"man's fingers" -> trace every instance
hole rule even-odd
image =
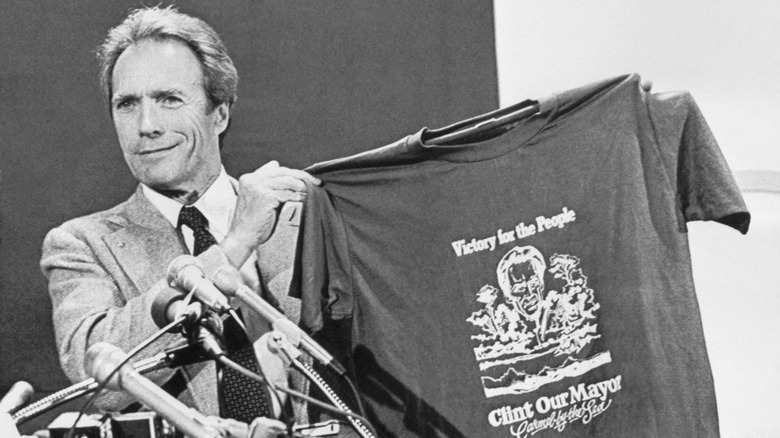
[[[239,180],[241,184],[251,191],[276,190],[290,190],[305,193],[307,190],[307,182],[314,185],[320,184],[319,180],[304,172],[287,169],[287,171],[273,171],[272,173],[264,174],[259,170],[254,173],[243,175]]]
[[[275,160],[271,160],[266,163],[257,170],[273,171],[272,170],[280,167],[279,163]]]
[[[292,176],[279,176],[267,179],[263,183],[266,188],[273,190],[288,190],[302,192],[306,192],[306,184],[301,180]]]
[[[319,185],[322,183],[318,178],[314,177],[306,172],[298,169],[293,169],[281,166],[275,161],[270,161],[256,170],[256,171],[252,173],[262,178],[292,177],[303,182],[307,182],[314,185]]]
[[[291,201],[298,202],[303,202],[307,193],[304,192],[288,190],[284,190],[282,191],[277,191],[277,199],[282,203]]]
[[[306,192],[286,189],[279,189],[277,190],[267,190],[264,195],[265,199],[265,204],[272,209],[276,209],[286,202],[292,201],[303,202],[306,196]]]
[[[321,185],[321,180],[315,177],[304,171],[296,169],[290,169],[284,168],[291,172],[291,175],[305,182],[309,182],[310,184],[317,185]]]

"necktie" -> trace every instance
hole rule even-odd
[[[223,367],[219,372],[218,384],[220,411],[220,416],[224,418],[230,418],[250,424],[256,418],[270,416],[267,399],[262,384],[241,374],[228,367]],[[255,373],[260,375],[260,368],[251,343],[239,325],[231,317],[224,321],[223,338],[228,355],[233,361]],[[177,227],[185,225],[193,231],[194,241],[193,255],[197,255],[218,242],[208,230],[208,221],[196,207],[184,206],[180,212]]]
[[[183,224],[191,229],[194,235],[194,242],[193,255],[196,256],[218,242],[208,230],[208,221],[202,213],[196,207],[186,206],[180,210],[177,227],[180,228]]]

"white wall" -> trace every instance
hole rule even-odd
[[[695,278],[715,383],[723,437],[774,438],[780,436],[780,423],[777,418],[780,411],[780,382],[779,373],[780,351],[777,347],[780,333],[780,288],[776,275],[780,266],[780,191],[772,193],[745,191],[744,196],[753,216],[749,233],[745,236],[714,223],[695,223],[690,225],[691,252]]]
[[[714,223],[694,223],[689,226],[694,272],[717,391],[722,437],[780,437],[780,347],[780,286],[774,275],[780,264],[780,83],[780,2],[707,0],[628,2],[624,0],[495,0],[495,10],[500,102],[502,106],[621,74],[635,72],[652,81],[654,91],[688,90],[694,95],[743,189],[754,220],[748,236]],[[765,184],[752,184],[757,173]]]
[[[503,106],[528,98],[541,97],[550,92],[563,90],[624,73],[639,72],[644,78],[652,80],[656,91],[687,90],[692,92],[720,142],[726,156],[734,169],[780,169],[780,30],[780,1],[677,0],[636,1],[614,0],[496,0],[495,7],[500,100]]]

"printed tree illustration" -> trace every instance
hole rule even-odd
[[[595,337],[596,326],[587,322],[596,318],[595,312],[601,306],[594,301],[593,290],[587,287],[587,279],[582,272],[579,258],[569,255],[554,254],[550,259],[551,265],[550,271],[555,278],[565,282],[560,292],[552,290],[548,297],[548,304],[552,311],[550,325],[550,330],[561,334],[558,354],[570,353],[580,349]]]
[[[477,302],[485,304],[485,307],[473,313],[466,321],[478,326],[491,335],[490,337],[481,336],[477,336],[479,340],[485,340],[498,338],[501,333],[501,328],[496,324],[495,303],[498,297],[499,291],[495,287],[488,285],[484,285],[477,293]]]
[[[477,293],[476,302],[483,303],[484,307],[472,313],[466,320],[479,327],[489,335],[482,333],[471,337],[481,341],[497,341],[505,343],[511,340],[518,341],[527,336],[527,325],[513,307],[505,301],[503,295],[499,289],[489,285],[484,285]]]

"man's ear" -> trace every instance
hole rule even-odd
[[[227,103],[222,103],[217,106],[214,110],[215,116],[215,125],[218,136],[219,135],[225,132],[229,124],[230,112],[229,107]]]

